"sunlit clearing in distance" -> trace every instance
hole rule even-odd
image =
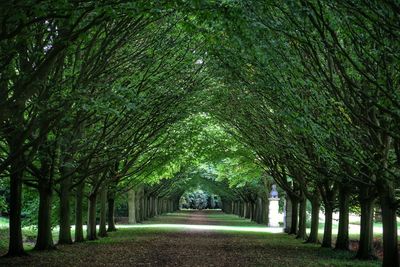
[[[200,230],[221,231],[225,231],[248,232],[255,232],[276,233],[282,233],[284,228],[264,227],[248,227],[232,226],[210,225],[202,225],[180,224],[138,224],[136,225],[119,225],[120,228],[171,228],[186,230]]]

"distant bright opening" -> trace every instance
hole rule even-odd
[[[200,210],[205,209],[219,209],[222,207],[221,202],[221,198],[217,195],[211,193],[207,191],[197,188],[197,189],[185,192],[180,199],[179,204],[180,209],[196,209]]]
[[[244,232],[248,232],[281,233],[283,232],[283,228],[263,227],[255,227],[250,226],[245,227],[235,226],[208,225],[201,225],[179,224],[142,224],[138,225],[119,225],[119,228],[166,228],[173,229],[192,230],[196,230],[219,231],[223,231]]]

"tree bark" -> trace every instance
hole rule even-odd
[[[325,218],[324,231],[322,243],[321,247],[329,247],[329,249],[332,245],[332,218],[333,208],[329,205],[325,205]]]
[[[359,259],[363,259],[367,260],[376,258],[375,255],[373,245],[373,211],[374,207],[375,199],[371,198],[372,197],[366,198],[360,197],[361,215],[360,235],[359,246],[356,257]],[[363,195],[363,191],[359,194]]]
[[[128,195],[128,223],[131,224],[135,224],[137,223],[136,218],[136,195],[134,190],[129,190]]]
[[[395,196],[393,188],[388,189],[393,191],[381,195],[380,199],[381,203],[382,214],[383,232],[383,259],[382,266],[387,267],[391,266],[396,267],[400,265],[399,261],[398,244],[397,226],[396,209],[397,208],[394,196]]]
[[[291,224],[289,234],[293,234],[296,235],[298,230],[298,206],[299,202],[296,198],[292,197],[291,196],[292,209],[291,220]]]
[[[95,240],[97,239],[96,226],[96,202],[97,196],[95,193],[91,193],[89,196],[88,201],[89,199],[88,208],[88,213],[87,232],[87,239],[90,240]]]
[[[245,218],[247,219],[251,219],[251,203],[247,202],[245,203],[246,207],[246,211]]]
[[[115,210],[115,199],[113,195],[111,196],[109,193],[108,198],[108,202],[107,200],[108,206],[108,211],[107,215],[108,221],[108,226],[107,231],[110,232],[115,231],[117,230],[115,224],[114,214]]]
[[[304,196],[300,201],[299,220],[299,229],[296,238],[299,239],[305,239],[307,238],[306,231],[306,218],[307,220],[306,214],[306,210],[307,200]]]
[[[83,200],[84,182],[82,182],[77,186],[76,190],[75,207],[75,242],[82,242],[84,241],[83,228]]]
[[[255,222],[257,222],[257,210],[256,203],[251,203],[252,212],[251,213],[251,220]]]
[[[263,209],[262,214],[262,222],[260,223],[267,225],[268,225],[269,221],[268,215],[269,217],[269,201],[267,197],[263,197],[262,200],[263,206],[262,204]]]
[[[339,192],[339,223],[337,239],[335,246],[335,249],[344,250],[349,250],[349,203],[350,195],[349,188],[346,186],[341,186],[341,188]]]
[[[107,188],[106,186],[101,190],[100,197],[100,215],[99,232],[99,236],[102,237],[106,237],[107,235],[107,227],[106,223],[107,219]]]
[[[60,184],[60,207],[59,228],[60,226],[59,233],[59,237],[58,244],[72,244],[71,230],[70,217],[70,196],[71,178],[67,177],[63,179],[62,180]]]
[[[257,198],[256,214],[257,214],[256,218],[256,222],[259,224],[263,223],[262,222],[263,212],[264,207],[263,206],[263,202],[261,197],[259,195]]]
[[[141,221],[145,221],[146,220],[145,213],[146,213],[145,206],[145,197],[143,194],[140,199],[140,213]],[[167,209],[167,212],[169,212],[169,209]]]
[[[18,159],[11,163],[10,170],[10,192],[9,215],[9,246],[7,256],[21,256],[26,255],[25,251],[24,251],[22,238],[21,219],[22,195],[22,190],[23,164],[23,157],[19,156],[18,155]],[[15,153],[18,148],[13,145],[10,145],[10,154]]]
[[[141,199],[140,201],[139,191],[138,193],[137,191],[136,198],[136,202],[135,200],[136,208],[136,220],[139,224],[142,220],[141,220],[140,203]],[[165,211],[164,206],[164,198],[162,201],[162,213],[166,212]]]
[[[159,208],[158,206],[159,202],[158,197],[155,197],[154,204],[154,216],[158,216],[159,214],[158,208]]]
[[[53,241],[51,227],[51,214],[52,206],[51,208],[52,200],[52,185],[47,180],[39,182],[39,202],[38,225],[38,231],[37,238],[35,246],[35,250],[47,250],[55,248]]]
[[[26,161],[23,153],[24,135],[24,119],[25,101],[16,101],[11,111],[12,115],[10,119],[10,130],[7,140],[9,148],[9,155],[15,158],[10,163],[10,192],[9,215],[9,246],[7,256],[13,257],[14,256],[21,256],[26,255],[23,247],[21,223],[22,193],[22,182]],[[2,88],[2,93],[7,91]]]
[[[312,211],[311,218],[311,229],[310,234],[307,240],[305,241],[308,243],[318,243],[318,237],[319,225],[319,221],[320,203],[319,198],[316,198],[311,200]]]

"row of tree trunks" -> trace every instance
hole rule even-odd
[[[137,189],[132,189],[128,191],[128,220],[129,224],[133,224],[141,222],[149,218],[162,214],[175,211],[179,209],[179,201],[169,199],[165,198],[161,198],[153,196],[146,196],[142,187]]]
[[[257,223],[262,224],[268,224],[268,199],[264,197],[258,196],[256,202],[246,202],[241,200],[239,201],[223,201],[222,204],[223,208],[221,209],[226,213],[231,213],[243,218],[249,219]]]
[[[360,186],[360,194],[359,200],[361,208],[361,221],[359,247],[356,257],[360,259],[372,259],[376,258],[373,247],[373,215],[376,199],[376,195],[372,188]],[[340,187],[338,199],[339,207],[339,221],[338,234],[335,246],[335,249],[345,250],[349,250],[349,216],[350,194],[350,189],[344,185]],[[286,201],[286,218],[287,222],[285,232],[292,234],[297,233],[297,238],[305,239],[305,217],[306,199],[301,199],[300,202],[295,198],[289,198]],[[321,204],[318,194],[313,194],[309,199],[312,207],[311,218],[311,229],[310,234],[306,240],[307,243],[318,243],[319,215]],[[324,233],[324,237],[321,245],[324,247],[332,247],[332,225],[333,205],[328,205],[334,201],[324,203],[325,222]],[[390,236],[392,243],[397,242],[397,236],[390,232]],[[389,221],[395,226],[396,220],[392,218]],[[384,213],[386,208],[382,207],[382,213]],[[392,213],[395,214],[395,210],[392,209]],[[391,243],[391,248],[395,246]],[[392,265],[393,259],[390,262]],[[381,199],[381,206],[383,202]],[[384,205],[387,207],[390,205]],[[299,223],[297,225],[297,219]]]

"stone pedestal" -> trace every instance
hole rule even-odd
[[[269,221],[268,226],[271,227],[279,227],[279,198],[269,198],[269,217],[268,215]]]

